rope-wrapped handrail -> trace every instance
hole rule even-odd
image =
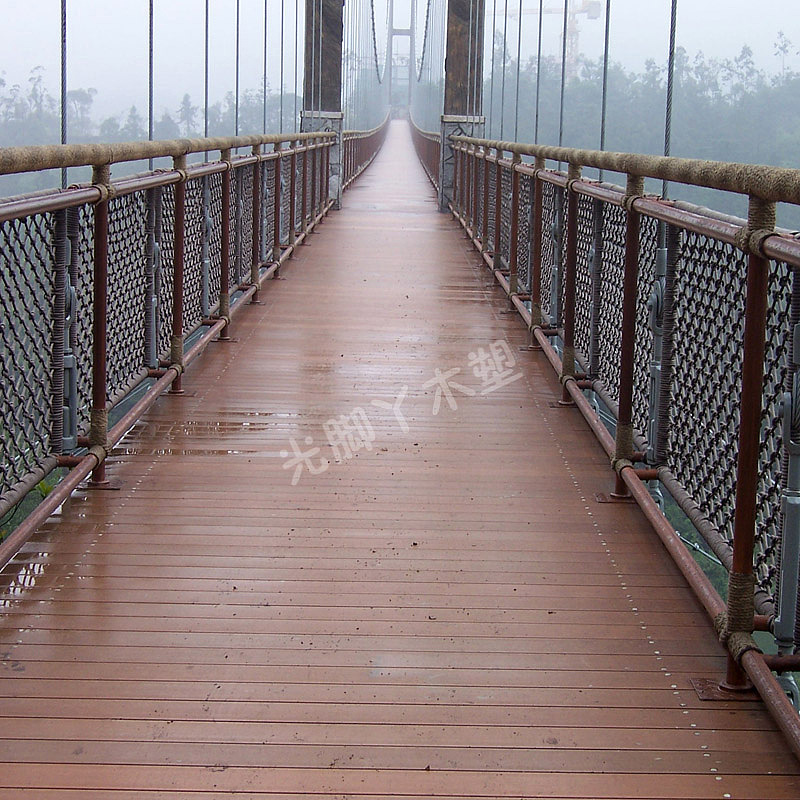
[[[413,117],[409,116],[409,121],[412,127],[418,135],[436,142],[441,142],[441,135],[439,132],[431,131],[427,131],[421,128],[414,122]]]
[[[335,138],[335,132],[317,132],[282,134],[261,134],[226,137],[192,138],[100,144],[42,145],[0,148],[0,175],[72,167],[90,166],[94,167],[126,162],[165,157],[177,158],[195,153],[230,150],[243,147],[290,142],[302,142],[312,140],[325,140]]]
[[[345,140],[351,139],[367,138],[376,134],[382,130],[388,123],[390,119],[390,115],[387,111],[387,114],[379,125],[369,130],[344,130],[341,137]]]
[[[450,138],[454,142],[571,164],[575,166],[596,168],[643,178],[650,178],[748,195],[769,202],[784,202],[800,204],[800,170],[788,168],[759,165],[581,149],[483,139],[458,135]]]

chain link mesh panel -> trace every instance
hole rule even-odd
[[[578,195],[576,287],[575,323],[575,346],[588,364],[591,353],[591,329],[593,286],[592,275],[594,244],[595,201],[583,195]]]
[[[184,331],[190,331],[199,325],[204,316],[204,294],[207,298],[208,288],[203,261],[203,246],[205,211],[203,178],[186,181],[185,224],[183,317]]]
[[[0,224],[0,306],[2,313],[0,324],[0,361],[4,376],[0,384],[0,438],[3,456],[0,462],[0,496],[37,467],[50,450],[51,353],[54,322],[52,318],[55,271],[54,216],[47,214],[39,214]]]
[[[541,294],[541,310],[545,320],[553,314],[552,294],[553,278],[553,271],[556,261],[556,254],[558,230],[558,216],[556,206],[556,187],[551,183],[542,181],[542,225],[540,290]]]
[[[501,206],[500,247],[500,253],[503,260],[502,269],[507,270],[510,258],[511,201],[512,191],[511,186],[512,180],[512,176],[510,168],[504,165],[501,171]]]
[[[266,247],[267,259],[271,261],[272,247],[274,239],[275,223],[274,195],[275,191],[275,173],[274,162],[265,162],[263,167],[265,191],[264,198],[264,206],[262,210],[264,218],[264,242]]]
[[[532,185],[533,181],[531,176],[524,174],[519,175],[519,203],[517,249],[517,280],[519,292],[530,292],[530,244],[532,232],[530,223],[531,219],[530,212],[533,199]]]
[[[207,177],[208,187],[208,257],[209,261],[208,280],[209,310],[213,312],[218,308],[221,289],[221,259],[222,227],[222,174],[215,174]]]
[[[289,239],[289,219],[292,199],[290,194],[291,168],[291,159],[288,155],[281,159],[281,221],[281,243],[287,243]]]
[[[175,186],[171,185],[163,188],[161,203],[161,216],[160,265],[156,272],[157,322],[157,331],[158,353],[161,358],[166,357],[170,350],[172,330],[172,317],[174,274],[174,228],[175,206]]]
[[[77,412],[79,433],[86,433],[90,420],[92,381],[92,335],[94,315],[93,310],[93,260],[94,238],[94,215],[92,206],[82,206],[78,211],[78,223],[77,240],[73,243],[72,264],[70,270],[71,280],[76,299],[76,313],[71,337],[75,356],[78,388],[78,407]]]
[[[145,294],[146,290],[145,255],[147,210],[146,196],[143,191],[114,198],[109,201],[107,359],[107,400],[127,386],[145,364],[144,343]]]

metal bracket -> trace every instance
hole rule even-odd
[[[700,701],[707,701],[746,702],[760,701],[760,698],[756,690],[751,687],[741,690],[735,690],[728,689],[721,685],[718,680],[705,678],[701,679],[693,677],[690,681]]]

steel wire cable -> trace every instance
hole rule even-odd
[[[507,46],[508,1],[504,0],[503,40],[501,86],[500,111],[500,140],[503,140],[505,111],[505,94],[506,72]]]
[[[67,126],[67,0],[61,0],[60,16],[61,14],[60,69],[60,136],[62,145],[67,144],[68,131]],[[62,167],[61,174],[62,189],[67,187],[67,169]],[[150,52],[150,59],[152,65],[152,0],[150,0],[151,37]],[[150,116],[152,121],[152,110]],[[152,130],[150,136],[152,140]]]
[[[235,95],[234,118],[234,132],[237,137],[239,134],[239,105],[240,83],[240,0],[236,0],[235,13],[236,20],[235,43]]]
[[[611,0],[606,0],[606,11],[604,41],[602,89],[601,110],[600,150],[604,152],[606,145],[606,130],[607,108],[608,84],[609,49]],[[604,172],[601,168],[599,171],[599,180],[603,182]]]
[[[672,0],[671,4],[669,50],[665,118],[664,145],[664,156],[669,156],[671,152],[671,140],[672,118],[674,86],[675,60],[677,19],[677,0]],[[665,179],[662,183],[662,197],[667,198],[669,182]]]
[[[523,0],[519,0],[518,38],[517,43],[517,57],[516,76],[515,99],[515,113],[514,136],[514,140],[518,142],[519,120],[519,106],[520,84],[521,51],[522,31],[523,7]]]
[[[538,144],[539,138],[540,97],[541,81],[542,45],[543,2],[543,0],[539,0],[537,57],[536,88],[535,99],[534,143]]]

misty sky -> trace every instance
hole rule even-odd
[[[134,103],[144,115],[147,107],[147,0],[69,0],[69,88],[96,88],[95,113],[98,117],[125,112]],[[782,64],[773,51],[777,34],[781,29],[794,45],[785,66],[800,70],[800,18],[795,0],[679,0],[678,43],[693,54],[700,50],[714,57],[734,57],[746,43],[753,49],[757,64],[769,72],[779,72]],[[156,0],[155,40],[156,116],[167,110],[173,114],[184,92],[189,92],[197,105],[203,104],[203,40],[204,0]],[[60,0],[0,0],[0,75],[9,84],[26,82],[32,67],[43,66],[48,87],[57,97],[59,76]],[[611,57],[631,68],[641,68],[648,57],[665,63],[668,38],[669,0],[612,0]],[[210,97],[212,103],[234,87],[235,0],[211,0],[211,58]],[[241,0],[241,88],[261,89],[264,0]],[[285,49],[284,84],[289,92],[295,83],[293,41],[296,9],[302,38],[303,0],[285,0],[284,13]],[[281,0],[267,0],[268,20],[269,83],[275,91],[279,85]],[[545,6],[555,12],[544,16],[543,49],[546,54],[559,54],[561,29],[560,0],[545,0]],[[580,51],[595,58],[602,53],[604,19],[590,20],[580,16]],[[523,59],[536,51],[538,0],[523,0]],[[408,0],[397,0],[396,25],[407,25]],[[509,48],[515,53],[518,15],[508,25]],[[497,0],[497,27],[502,27],[502,12],[507,0]],[[378,38],[383,39],[385,11],[378,12]],[[425,0],[418,0],[418,19],[424,20]],[[519,0],[508,0],[509,10],[518,8]],[[486,0],[489,15],[496,1]],[[297,81],[302,82],[302,62]],[[584,0],[570,0],[577,7]]]

